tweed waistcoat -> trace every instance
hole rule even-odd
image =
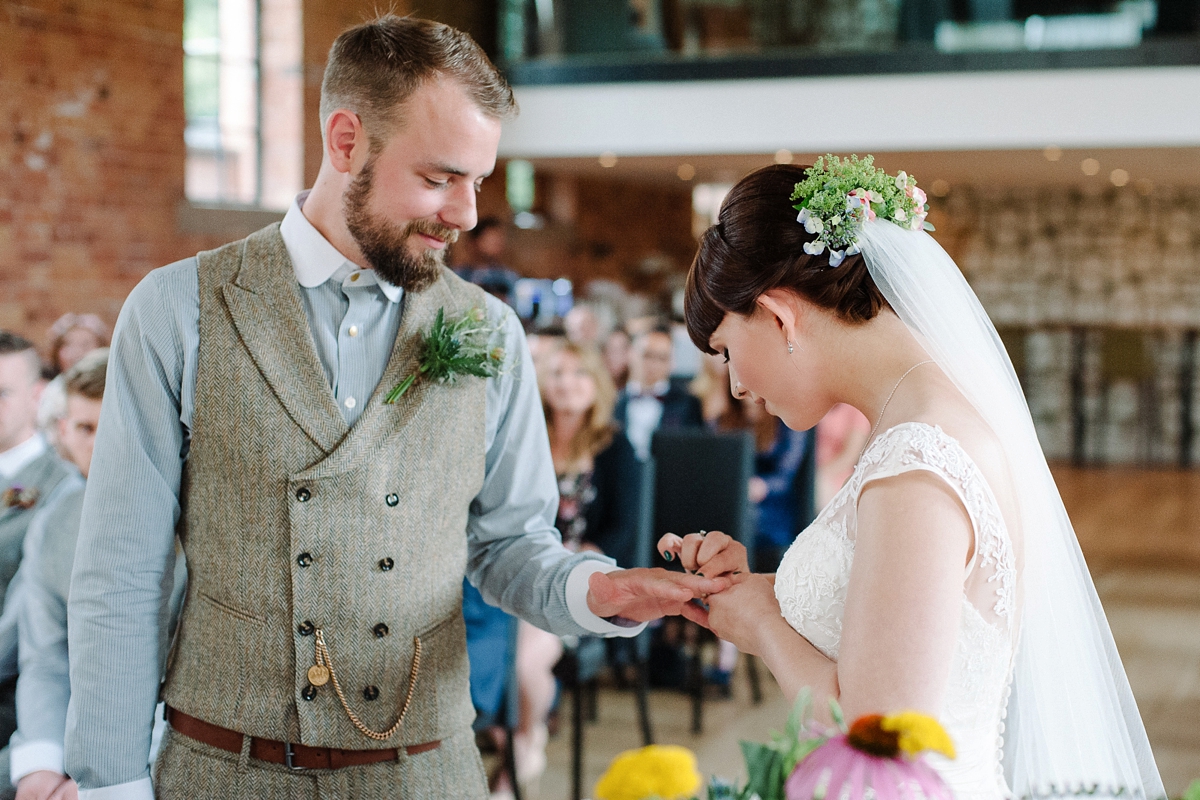
[[[420,382],[394,405],[382,404],[384,394],[417,368],[421,336],[442,307],[450,317],[484,305],[483,293],[444,270],[436,285],[419,294],[405,293],[402,324],[381,381],[353,429],[345,425],[316,353],[292,267],[276,224],[239,241],[199,255],[199,351],[190,453],[182,479],[180,535],[190,572],[187,597],[167,671],[165,700],[179,711],[252,736],[316,746],[363,749],[422,743],[441,739],[473,722],[461,601],[468,509],[484,478],[485,381],[469,377],[451,385]],[[346,701],[365,726],[377,732],[391,728],[407,695],[416,637],[420,636],[422,656],[410,706],[399,730],[387,741],[372,740],[355,729],[330,683],[312,688],[306,671],[314,664],[314,628],[321,629]]]

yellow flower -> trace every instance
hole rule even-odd
[[[879,725],[883,730],[897,733],[899,737],[898,747],[912,758],[925,751],[934,751],[942,754],[951,759],[955,758],[955,748],[949,735],[936,719],[913,710],[885,716]]]
[[[691,797],[700,788],[702,780],[697,770],[696,759],[692,752],[683,747],[670,745],[652,745],[624,752],[615,759],[596,785],[594,792],[597,800],[646,800],[651,797],[665,800],[681,800]]]

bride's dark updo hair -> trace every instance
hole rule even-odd
[[[708,340],[728,312],[749,316],[754,312],[757,298],[772,288],[790,289],[821,308],[832,310],[843,320],[855,324],[871,320],[888,304],[869,274],[861,254],[847,257],[836,269],[828,266],[828,250],[815,257],[804,252],[803,245],[816,239],[796,218],[797,213],[790,198],[795,185],[805,179],[805,166],[774,165],[753,172],[734,185],[721,206],[718,223],[705,231],[687,280],[685,306],[686,325],[693,342],[704,352],[713,353]]]

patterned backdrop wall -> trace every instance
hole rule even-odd
[[[1200,187],[1158,188],[1143,186],[1090,194],[1068,188],[1017,189],[957,188],[943,202],[938,235],[951,250],[1001,333],[1023,383],[1043,445],[1050,457],[1092,463],[1193,464],[1200,409],[1195,377],[1200,367],[1196,330],[1200,330]]]

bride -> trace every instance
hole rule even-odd
[[[722,534],[663,537],[659,550],[707,577],[734,575],[732,588],[707,598],[708,610],[690,606],[685,615],[766,662],[789,698],[808,685],[823,708],[825,697],[837,699],[848,717],[912,708],[939,717],[957,744],[957,758],[934,763],[960,800],[1091,795],[1156,799],[1165,795],[1141,721],[1090,577],[1039,445],[1013,369],[985,312],[950,258],[925,231],[925,196],[905,173],[889,177],[866,160],[825,157],[812,168],[772,166],[748,175],[728,193],[717,223],[705,233],[688,280],[686,314],[690,334],[700,349],[727,357],[734,396],[751,398],[794,429],[809,429],[837,402],[860,409],[875,425],[851,479],[786,553],[776,575],[749,574],[744,547]]]

